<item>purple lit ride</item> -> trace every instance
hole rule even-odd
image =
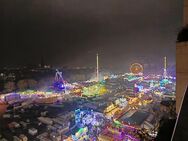
[[[57,69],[56,68],[55,80],[53,84],[54,89],[57,91],[62,91],[66,92],[66,81],[63,79],[62,72],[61,72]]]

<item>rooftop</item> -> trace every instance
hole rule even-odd
[[[149,115],[149,113],[141,111],[138,111],[134,113],[131,117],[122,119],[124,121],[130,123],[128,124],[140,125],[146,120]]]

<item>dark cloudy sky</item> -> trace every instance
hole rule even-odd
[[[175,63],[175,47],[176,37],[182,23],[182,0],[2,0],[3,12],[2,18],[3,20],[3,37],[2,52],[0,56],[0,66],[9,66],[33,64],[39,64],[42,56],[43,56],[46,63],[49,63],[56,66],[95,66],[95,55],[97,51],[100,55],[100,62],[104,67],[118,69],[126,69],[129,64],[133,62],[139,62],[148,64],[155,63],[161,63],[162,57],[166,55],[170,63]]]

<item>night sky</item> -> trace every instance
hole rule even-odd
[[[113,70],[126,70],[131,63],[136,62],[147,64],[154,64],[158,65],[162,63],[163,56],[167,56],[169,64],[175,64],[175,46],[177,34],[181,28],[182,22],[182,9],[183,5],[181,0],[2,0],[3,11],[2,16],[3,41],[0,59],[0,66],[21,66],[31,64],[39,64],[43,56],[45,62],[54,66],[95,66],[95,55],[98,51],[101,66],[105,68],[109,68]]]

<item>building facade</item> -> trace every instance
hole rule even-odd
[[[176,49],[176,73],[177,77],[176,96],[176,112],[178,113],[181,107],[183,97],[184,97],[185,92],[188,85],[188,0],[184,0],[184,9],[183,27],[181,31],[179,32],[177,40]]]

